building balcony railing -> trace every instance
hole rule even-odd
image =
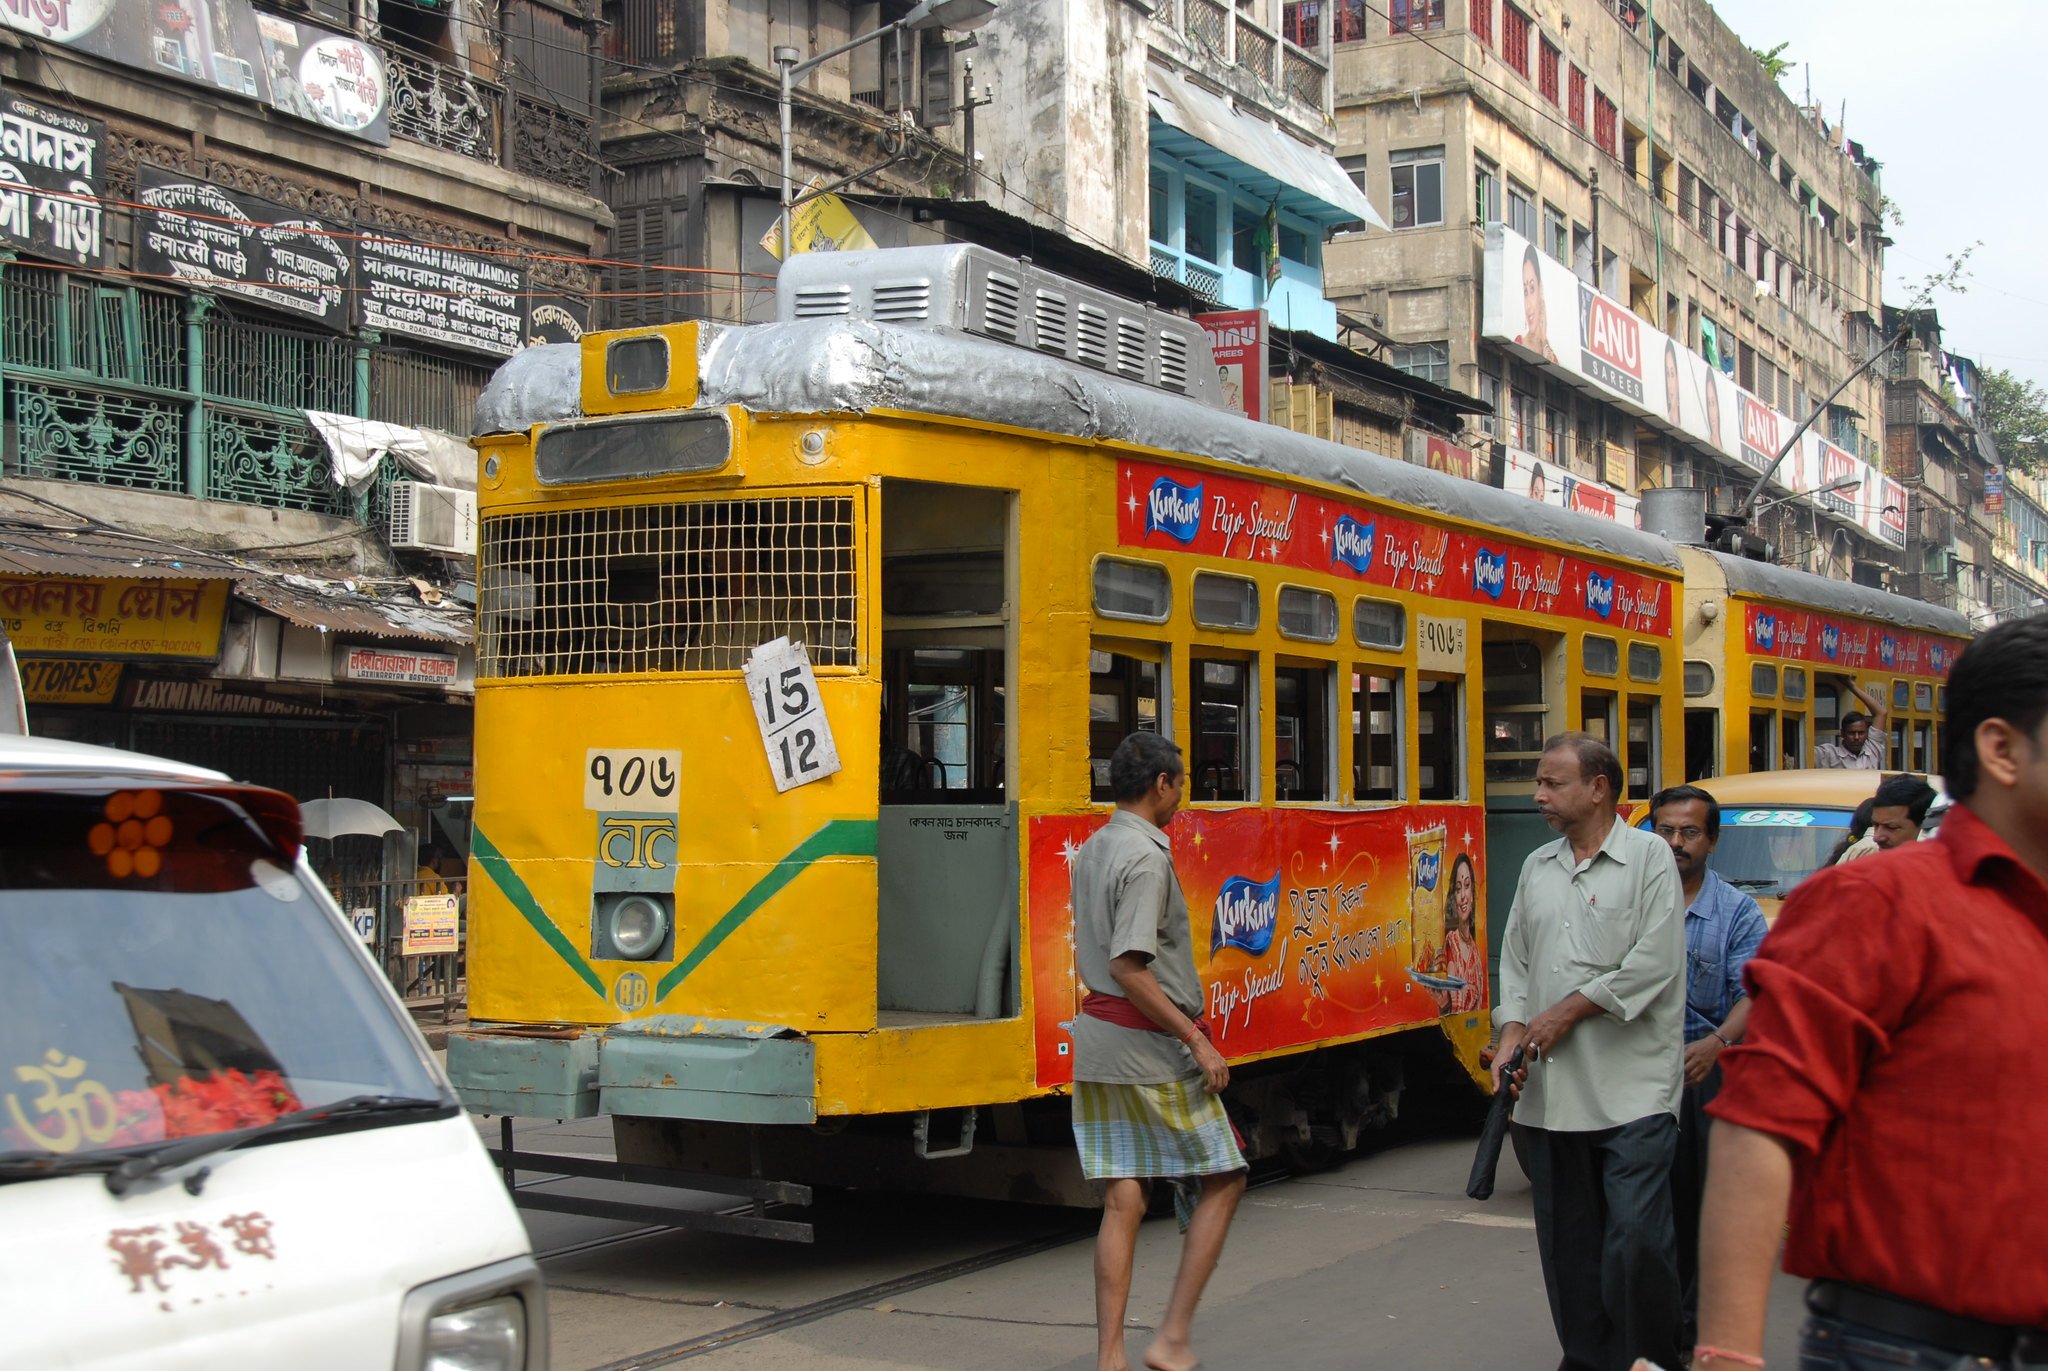
[[[1292,44],[1282,46],[1283,85],[1289,94],[1299,102],[1319,110],[1326,109],[1329,69],[1328,64],[1316,56]]]
[[[435,61],[415,51],[381,43],[390,88],[390,124],[394,135],[588,194],[593,184],[595,123],[589,117]]]
[[[1231,34],[1231,7],[1216,0],[1185,0],[1182,15],[1183,32],[1193,42],[1223,60],[1229,60]]]
[[[1240,13],[1236,19],[1236,40],[1235,63],[1269,85],[1276,84],[1275,61],[1279,44],[1275,36],[1261,28],[1244,15]]]
[[[1156,242],[1150,245],[1151,270],[1155,276],[1180,282],[1212,304],[1221,303],[1223,282],[1222,269],[1182,255]]]

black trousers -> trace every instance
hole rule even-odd
[[[1699,1249],[1700,1221],[1708,1161],[1708,1135],[1712,1120],[1704,1110],[1717,1094],[1723,1077],[1717,1064],[1698,1086],[1686,1086],[1681,1097],[1677,1145],[1671,1175],[1678,1272],[1681,1291],[1681,1347],[1689,1349],[1696,1340],[1699,1287]]]
[[[1671,1172],[1679,1125],[1672,1116],[1659,1113],[1613,1128],[1582,1133],[1529,1128],[1525,1133],[1540,1256],[1555,1327],[1563,1351],[1559,1371],[1626,1371],[1639,1356],[1671,1369],[1680,1365],[1680,1298],[1671,1197]]]

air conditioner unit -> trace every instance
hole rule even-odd
[[[477,498],[474,492],[415,481],[397,481],[390,488],[389,542],[394,549],[474,556],[477,548]]]

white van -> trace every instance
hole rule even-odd
[[[0,1363],[8,1367],[420,1371],[545,1371],[548,1339],[543,1285],[520,1221],[474,1130],[411,1020],[302,858],[297,805],[286,796],[155,758],[39,738],[0,737]]]

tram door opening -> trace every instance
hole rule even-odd
[[[882,704],[877,843],[878,890],[877,1009],[880,1023],[902,1025],[937,1019],[1008,1017],[1018,1012],[1018,826],[1007,786],[1011,753],[1006,710],[1013,693],[1015,550],[1013,496],[1007,491],[893,480],[882,485]]]
[[[1555,837],[1534,809],[1534,782],[1544,740],[1567,725],[1585,720],[1589,705],[1612,726],[1611,701],[1566,700],[1564,642],[1562,635],[1535,632],[1515,625],[1486,624],[1481,650],[1481,749],[1487,828],[1487,907],[1493,919],[1488,942],[1489,969],[1497,996],[1499,958],[1506,918],[1524,860],[1534,849]]]
[[[1686,660],[1683,669],[1683,690],[1687,703],[1684,713],[1684,779],[1688,784],[1719,775],[1721,712],[1718,703],[1711,703],[1716,697],[1716,674],[1712,663],[1699,660]],[[1711,702],[1703,705],[1693,703],[1702,700]]]

